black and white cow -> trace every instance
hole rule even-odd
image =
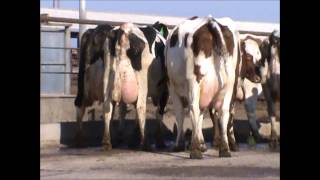
[[[147,95],[151,96],[154,105],[158,106],[157,119],[161,122],[168,97],[168,91],[166,83],[166,79],[164,61],[164,54],[165,38],[158,32],[161,31],[163,35],[169,32],[165,24],[157,23],[152,26],[139,26],[129,23],[125,23],[120,26],[115,28],[106,25],[104,29],[99,26],[95,29],[90,29],[84,33],[81,43],[78,88],[78,93],[75,102],[77,109],[77,119],[79,126],[79,132],[82,132],[82,120],[86,107],[90,106],[96,101],[103,103],[103,115],[105,123],[105,130],[103,138],[103,146],[105,150],[111,149],[110,132],[109,126],[113,110],[115,105],[120,103],[125,104],[136,104],[141,136],[141,144],[145,143],[144,133],[146,106]],[[124,116],[125,111],[120,107],[120,121]],[[94,33],[101,28],[101,34]],[[161,141],[159,141],[160,146],[165,144]]]
[[[229,121],[231,101],[233,97],[237,76],[242,75],[255,82],[259,82],[260,78],[256,73],[256,64],[252,61],[241,62],[238,37],[238,33],[235,29],[235,23],[229,18],[223,18],[216,20],[209,16],[202,18],[194,17],[186,20],[174,28],[168,37],[166,45],[166,64],[169,80],[169,90],[174,106],[178,133],[176,143],[177,148],[184,147],[183,134],[184,108],[188,108],[192,123],[192,133],[190,158],[202,158],[202,151],[206,150],[202,130],[202,125],[204,110],[208,108],[212,118],[215,113],[219,114],[219,124],[221,135],[221,140],[219,152],[219,157],[231,157],[228,143],[227,132],[227,126]],[[240,63],[242,66],[243,72],[240,72]]]
[[[278,144],[278,138],[276,132],[275,124],[276,120],[276,102],[280,102],[280,31],[276,30],[262,43],[260,48],[262,53],[262,64],[261,68],[262,80],[261,82],[265,98],[267,102],[267,107],[270,123],[271,121],[271,148],[276,148]]]

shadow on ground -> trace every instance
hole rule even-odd
[[[135,146],[139,141],[140,135],[137,121],[133,119],[125,119],[124,122],[124,130],[121,132],[118,131],[118,122],[120,121],[114,120],[111,121],[110,126],[111,139],[113,147],[124,147],[132,145]],[[83,123],[83,147],[94,147],[101,146],[102,139],[104,131],[104,121],[88,121]],[[61,122],[61,131],[60,144],[68,146],[73,146],[74,144],[77,126],[76,122]],[[234,125],[236,141],[240,143],[246,143],[247,138],[249,135],[249,126],[247,120],[235,120]],[[156,119],[147,119],[146,124],[146,136],[148,140],[151,144],[155,144],[155,138],[157,134],[157,129],[158,125]],[[176,128],[174,128],[173,132],[164,124],[162,131],[165,142],[169,142],[174,143],[176,136]],[[212,143],[213,138],[213,128],[212,127],[208,128],[204,128],[203,133],[206,143]],[[186,133],[186,138],[188,139],[191,133],[189,129],[189,133]],[[268,142],[264,138],[262,142]]]

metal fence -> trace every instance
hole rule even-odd
[[[74,24],[93,24],[95,25],[107,23],[113,25],[119,25],[124,22],[88,20],[83,20],[68,18],[64,18],[50,17],[46,14],[42,14],[40,17],[41,29],[41,47],[40,45],[41,53],[41,97],[62,96],[71,97],[75,95],[77,91],[77,81],[79,54],[79,48],[71,48],[71,38],[77,38],[77,47],[79,47],[79,38],[78,40],[79,32],[71,32],[70,27]],[[271,32],[254,32],[253,34],[265,36]],[[60,27],[59,30],[50,30],[50,26],[56,26]],[[239,32],[242,33],[253,33],[251,32]],[[42,29],[44,25],[47,29]],[[173,28],[172,24],[169,28]]]
[[[48,27],[41,29],[41,43],[40,47],[41,57],[40,71],[41,83],[41,96],[64,95],[76,95],[76,88],[78,65],[78,54],[79,48],[71,48],[71,33],[67,26],[62,26],[62,30],[52,30]]]

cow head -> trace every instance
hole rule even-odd
[[[258,83],[261,81],[261,75],[259,67],[260,67],[261,62],[261,58],[262,56],[259,47],[262,42],[261,40],[252,36],[248,35],[242,40],[241,41],[241,48],[242,68],[242,77],[244,77],[248,79],[253,82]]]

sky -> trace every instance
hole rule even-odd
[[[276,23],[280,23],[280,0],[220,0],[194,1],[190,0],[186,1],[180,0],[171,0],[173,1],[165,0],[160,1],[158,0],[147,0],[139,1],[131,0],[127,1],[121,0],[116,1],[112,0],[86,0],[86,9],[89,11],[115,12],[158,15],[165,16],[182,16],[186,17],[197,16],[206,16],[210,14],[214,17],[218,18],[221,17],[230,17],[235,20],[242,21],[265,22]],[[66,9],[79,10],[79,0],[60,0],[60,9]],[[53,8],[53,0],[40,0],[40,7]]]

